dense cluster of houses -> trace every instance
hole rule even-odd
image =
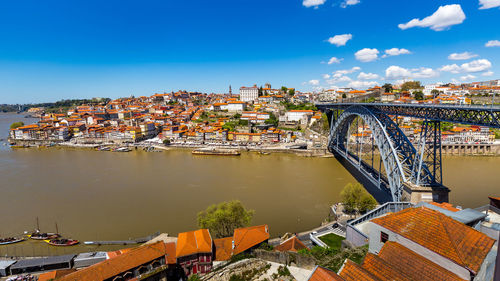
[[[298,104],[311,101],[309,95],[298,92],[292,96],[277,90],[265,89],[265,95],[258,95],[249,100],[241,95],[223,94],[208,94],[181,92],[158,94],[148,97],[135,97],[115,99],[105,104],[82,105],[72,108],[66,112],[41,114],[39,123],[18,127],[11,130],[10,135],[11,140],[67,141],[72,139],[78,142],[107,142],[132,143],[156,137],[161,140],[166,139],[174,143],[194,142],[199,143],[214,142],[218,143],[234,141],[239,142],[268,143],[288,142],[293,140],[295,136],[293,130],[285,131],[278,129],[278,121],[287,126],[301,125],[306,126],[321,117],[320,113],[312,110],[286,110],[282,104],[284,101]],[[42,109],[37,108],[37,113]]]

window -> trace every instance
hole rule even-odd
[[[389,237],[387,233],[381,232],[380,237],[380,242],[382,243],[386,243],[384,242],[388,241]]]

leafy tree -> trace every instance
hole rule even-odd
[[[188,281],[201,281],[202,279],[196,274],[192,275],[188,278]]]
[[[263,95],[263,90],[262,85],[258,90],[258,95],[259,97]]]
[[[198,213],[198,226],[201,228],[208,228],[211,234],[216,238],[220,238],[232,236],[236,228],[244,227],[249,225],[254,215],[254,210],[247,210],[239,200],[235,200],[228,202],[224,202],[217,205],[215,204],[210,206],[204,211]]]
[[[393,87],[392,84],[388,83],[385,84],[381,87],[384,89],[385,93],[391,93],[393,91]]]
[[[288,88],[284,86],[283,87],[282,85],[281,90],[283,93],[287,93],[288,92]]]
[[[420,81],[406,81],[408,82],[404,82],[401,86],[401,90],[403,91],[407,91],[411,89],[420,89],[422,88],[421,83]]]
[[[233,119],[240,119],[241,118],[241,114],[239,113],[237,113],[233,115]]]
[[[10,129],[14,129],[24,126],[24,123],[22,122],[15,122],[10,125]]]
[[[431,94],[435,97],[439,95],[440,91],[436,89],[433,89],[431,92]]]
[[[345,98],[347,98],[346,94],[344,92],[342,95],[343,100]]]
[[[289,96],[294,96],[295,94],[295,89],[290,89],[288,92]]]
[[[416,100],[422,100],[424,99],[424,95],[422,91],[415,91],[414,94]]]
[[[163,144],[166,145],[170,145],[171,142],[170,139],[167,138],[163,140]]]
[[[278,120],[274,114],[273,113],[269,113],[269,119],[265,120],[265,124],[267,124],[275,126],[275,127],[278,126],[279,121]]]
[[[349,183],[342,189],[341,194],[342,202],[347,213],[353,213],[358,211],[362,213],[372,209],[377,205],[377,201],[358,183],[355,184]]]

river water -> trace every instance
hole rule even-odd
[[[196,214],[212,204],[234,199],[241,200],[246,207],[255,210],[254,224],[269,224],[272,236],[290,232],[298,232],[318,226],[327,215],[331,204],[339,201],[339,194],[343,186],[356,180],[333,158],[313,158],[284,154],[260,155],[253,153],[244,153],[239,157],[193,156],[188,150],[172,150],[164,152],[142,152],[118,153],[79,149],[46,148],[42,149],[11,149],[2,142],[0,146],[0,236],[16,235],[36,227],[35,221],[38,216],[42,231],[55,231],[55,222],[63,235],[83,241],[96,240],[121,240],[146,236],[160,230],[176,236],[178,232],[196,229]],[[450,202],[465,207],[477,207],[488,203],[487,195],[500,195],[500,157],[444,157],[444,184],[451,188]],[[23,255],[58,254],[75,251],[107,250],[120,247],[79,246],[75,248],[56,249],[31,241],[13,246],[0,246],[0,255],[10,254]],[[15,121],[32,122],[36,121],[14,114],[0,114],[0,138],[6,139],[9,125]]]

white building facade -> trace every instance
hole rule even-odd
[[[241,87],[240,90],[240,101],[246,102],[250,102],[256,100],[258,97],[258,88],[255,84],[253,87]]]

